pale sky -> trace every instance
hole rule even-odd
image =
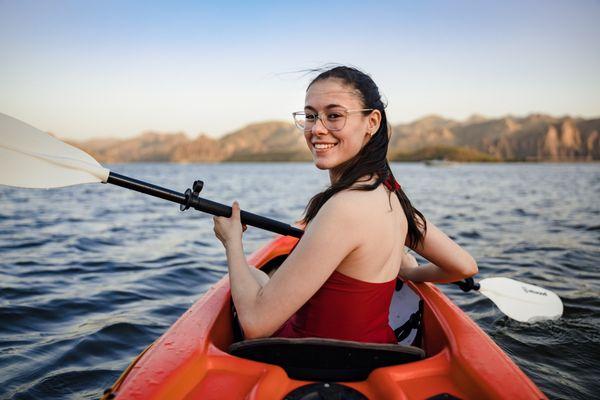
[[[296,72],[330,63],[352,64],[371,74],[388,100],[388,117],[391,123],[407,122],[431,113],[462,120],[475,112],[491,117],[539,112],[557,115],[600,117],[600,2],[596,0],[484,1],[326,1],[280,2],[276,1],[162,2],[138,1],[0,1],[0,111],[65,138],[81,139],[93,137],[131,137],[145,130],[182,131],[193,137],[202,132],[217,137],[250,123],[266,120],[291,120],[291,112],[302,109],[308,77]]]

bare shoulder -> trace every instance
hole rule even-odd
[[[317,215],[320,219],[331,218],[338,220],[343,220],[343,225],[351,223],[355,228],[357,223],[365,222],[371,220],[376,214],[386,210],[387,202],[387,196],[380,191],[383,189],[376,189],[372,191],[352,190],[344,190],[335,194],[325,203]]]
[[[312,246],[321,246],[326,243],[330,246],[331,242],[338,243],[342,243],[347,247],[346,255],[361,244],[364,240],[364,236],[359,228],[364,225],[365,218],[361,211],[361,206],[357,203],[355,194],[348,191],[343,191],[336,194],[326,201],[314,218],[310,221],[305,230],[305,234],[302,239]]]
[[[360,210],[360,196],[357,196],[356,191],[343,190],[343,191],[337,193],[325,202],[314,219],[325,220],[334,219],[342,221],[349,222],[355,218]]]
[[[367,209],[372,208],[374,200],[381,196],[381,193],[376,193],[378,189],[372,191],[356,190],[344,190],[335,194],[331,199],[329,199],[325,205],[330,209],[340,210],[340,212],[348,212],[359,213]]]
[[[338,196],[342,199],[341,201],[352,203],[353,206],[364,212],[377,211],[375,210],[384,211],[389,211],[390,202],[395,205],[400,205],[396,195],[386,190],[382,184],[379,187],[373,190],[345,190],[335,195]]]

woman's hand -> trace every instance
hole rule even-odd
[[[401,262],[400,269],[398,275],[401,279],[406,280],[410,280],[408,275],[412,269],[413,269],[419,266],[415,258],[412,254],[403,252]]]
[[[241,224],[240,209],[238,202],[234,201],[232,205],[232,214],[230,218],[213,216],[214,226],[214,231],[216,236],[223,244],[225,248],[236,241],[241,241],[242,235],[247,228],[246,224]]]

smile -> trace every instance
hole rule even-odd
[[[336,143],[334,144],[313,144],[314,148],[317,150],[327,150],[336,146],[338,144]]]

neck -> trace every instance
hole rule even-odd
[[[341,175],[340,171],[339,171],[334,168],[333,168],[329,170],[329,174],[330,180],[331,185],[332,185],[338,181]]]

